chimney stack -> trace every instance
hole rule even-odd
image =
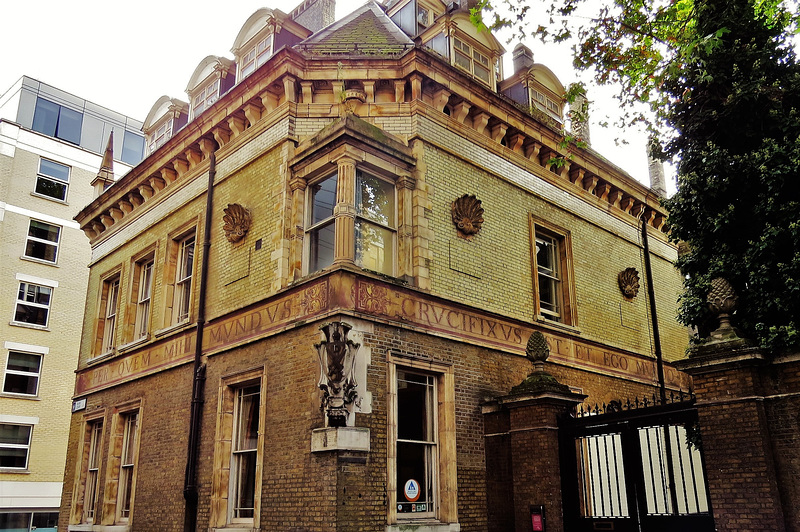
[[[587,147],[591,145],[589,124],[589,104],[585,90],[575,96],[574,101],[570,103],[570,117],[572,133],[578,138],[586,143]]]
[[[513,61],[514,73],[518,73],[522,70],[528,71],[534,65],[533,53],[528,47],[520,43],[514,48],[512,56]]]

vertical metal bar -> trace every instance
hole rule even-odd
[[[678,453],[678,458],[681,477],[681,482],[683,490],[683,497],[686,510],[686,514],[690,514],[689,510],[687,494],[686,477],[684,469],[683,450],[677,445]],[[676,444],[680,441],[678,427],[677,425],[669,425],[675,429],[675,438]],[[676,509],[677,513],[681,513]]]
[[[698,513],[700,510],[699,499],[698,494],[697,475],[694,463],[694,454],[691,449],[687,447],[689,459],[689,463],[690,469],[692,473],[692,481],[693,485],[695,502]],[[701,472],[704,477],[704,472],[701,467]]]
[[[645,431],[647,443],[647,452],[648,462],[650,473],[650,483],[652,491],[652,498],[654,506],[654,510],[657,511],[658,507],[657,498],[655,490],[655,476],[653,466],[652,454],[650,450],[652,446],[650,435],[650,428],[644,428],[643,430]]]
[[[589,515],[589,498],[588,500],[589,493],[587,489],[590,485],[587,485],[587,476],[586,467],[588,463],[587,454],[585,450],[589,447],[585,445],[584,438],[579,438],[575,441],[578,443],[578,455],[580,471],[581,493],[581,497],[583,505],[584,517]]]
[[[595,488],[595,481],[594,479],[595,475],[595,471],[593,466],[592,457],[592,446],[593,437],[589,437],[586,441],[587,447],[587,454],[588,458],[587,463],[589,467],[589,477],[590,482],[589,486],[591,490],[591,499],[592,503],[591,510],[591,514],[592,516],[596,515],[597,502],[596,500],[597,494]]]
[[[598,481],[600,496],[600,501],[601,515],[605,515],[605,505],[602,487],[602,470],[599,447],[599,442],[595,445],[596,463],[598,467],[597,472],[599,477]],[[600,438],[596,436],[595,439]]]
[[[619,474],[619,465],[617,461],[618,456],[616,446],[616,439],[612,439],[612,448],[614,459],[616,481],[617,497],[617,503],[619,507],[619,515],[622,516],[621,499],[620,481]]]
[[[664,453],[662,449],[662,439],[659,433],[665,433],[665,426],[655,427],[656,433],[659,437],[657,439],[657,446],[659,461],[659,468],[661,476],[661,486],[665,504],[664,513],[668,513],[669,507],[667,506],[667,502],[670,498],[669,491],[672,489],[667,480],[667,476],[665,466]]]
[[[608,441],[609,435],[603,435],[603,441],[605,460],[605,465],[607,477],[606,479],[607,481],[610,514],[613,516],[614,515],[613,504],[613,500],[611,484],[611,477],[609,460],[608,453]]]

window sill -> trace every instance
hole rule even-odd
[[[20,394],[9,392],[0,392],[0,397],[15,399],[29,400],[34,401],[39,401],[42,399],[38,395]]]
[[[28,475],[32,472],[28,469],[5,468],[0,468],[0,474],[17,474]]]
[[[105,525],[91,524],[87,524],[73,524],[68,526],[67,530],[70,532],[128,532],[131,527],[127,524]]]
[[[112,357],[115,353],[116,352],[112,350],[89,359],[86,363],[87,365],[91,365],[104,360]]]
[[[22,260],[54,267],[59,267],[57,262],[47,260],[38,258],[25,256],[24,255],[19,258]]]
[[[44,199],[65,205],[65,206],[69,206],[69,203],[65,200],[60,199],[49,196],[44,194],[40,194],[35,192],[30,192],[31,196],[32,196]]]
[[[210,528],[209,530],[212,532],[260,532],[261,528],[256,528],[238,525],[234,524],[235,525],[224,526],[226,527]]]
[[[384,532],[460,532],[460,523],[442,523],[435,521],[426,521],[411,520],[407,521],[401,521],[396,524],[387,525]]]
[[[150,340],[150,334],[148,333],[147,335],[138,339],[132,341],[126,344],[121,345],[117,349],[118,352],[123,352],[138,346],[145,343]]]
[[[22,322],[11,321],[8,325],[14,326],[33,329],[44,331],[50,331],[49,327],[45,325],[45,326],[33,324]]]
[[[561,323],[550,319],[542,315],[537,315],[533,317],[536,323],[555,330],[567,331],[576,334],[580,334],[580,330],[578,327]]]
[[[194,324],[187,319],[187,320],[169,326],[156,331],[153,333],[156,338],[158,338],[169,334],[189,327]]]

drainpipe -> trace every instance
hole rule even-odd
[[[654,349],[656,357],[660,399],[662,405],[667,405],[667,400],[662,352],[658,324],[651,264],[646,221],[643,216],[641,230],[644,255],[645,273],[650,309],[653,337]],[[669,423],[663,425],[665,440],[665,446],[668,475],[668,481],[670,485],[670,498],[672,506],[672,513],[677,514],[678,510],[676,489],[671,438]]]
[[[211,230],[214,183],[216,172],[216,154],[212,151],[209,157],[209,169],[202,255],[199,295],[198,314],[196,326],[196,338],[193,371],[193,381],[187,454],[184,487],[185,511],[184,532],[196,532],[198,503],[197,472],[197,459],[199,447],[202,412],[204,401],[204,389],[206,365],[202,363],[203,352],[202,348],[205,319],[205,309],[209,260],[209,252],[211,245]]]

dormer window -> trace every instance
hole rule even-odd
[[[196,117],[215,102],[219,96],[219,88],[220,84],[219,79],[214,79],[211,83],[197,93],[192,99],[192,116]]]
[[[454,55],[454,61],[455,65],[467,71],[483,82],[491,85],[491,76],[490,61],[488,57],[455,36],[453,41]]]
[[[417,17],[418,24],[423,28],[427,28],[430,24],[429,17],[430,17],[430,13],[428,9],[422,6],[418,6]]]
[[[561,106],[553,99],[543,93],[532,88],[531,91],[531,97],[532,103],[535,107],[561,122]]]
[[[148,137],[148,153],[151,153],[162,145],[172,136],[174,120],[170,117],[149,136]]]
[[[270,34],[260,40],[248,51],[243,55],[239,66],[240,74],[238,78],[240,80],[249,75],[266,62],[272,54],[272,34]]]

